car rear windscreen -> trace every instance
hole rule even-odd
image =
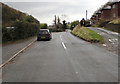
[[[48,34],[49,33],[48,30],[41,30],[40,29],[39,34]]]

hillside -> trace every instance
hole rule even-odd
[[[37,34],[38,29],[40,28],[40,24],[38,20],[36,19],[31,15],[26,14],[20,11],[10,7],[2,3],[2,39],[3,43],[6,42],[11,41],[15,41],[21,39],[25,39],[29,37],[31,37]]]
[[[39,21],[32,16],[30,15],[28,15],[20,11],[10,7],[2,3],[2,18],[3,26],[11,26],[17,21],[26,21],[26,22],[39,24]]]

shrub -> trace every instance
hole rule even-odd
[[[43,29],[47,29],[47,27],[48,27],[46,23],[42,23],[44,24],[40,24],[40,28]]]
[[[20,39],[23,39],[36,35],[39,28],[39,25],[34,23],[22,22],[19,21],[15,22],[13,26],[16,28],[12,28],[8,29],[6,27],[2,27],[2,38],[3,42],[12,41]]]
[[[109,21],[101,20],[96,24],[98,27],[104,27],[107,23],[108,25]]]

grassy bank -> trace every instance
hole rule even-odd
[[[93,31],[85,27],[80,27],[78,24],[72,31],[71,33],[76,36],[87,41],[91,42],[95,42],[104,43],[104,38],[100,35]]]

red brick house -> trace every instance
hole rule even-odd
[[[111,14],[111,9],[102,9],[101,12],[101,19],[104,20],[110,20]]]
[[[99,20],[103,17],[101,17],[101,13],[96,13],[96,20],[100,21]]]
[[[115,2],[111,4],[110,3],[111,9],[111,19],[113,19],[120,18],[120,0],[119,2]]]
[[[109,2],[107,3],[93,14],[91,18],[91,21],[94,20],[94,22],[100,20],[112,20],[113,19],[120,18],[120,1],[118,2]],[[93,18],[95,19],[92,19]]]
[[[91,21],[93,25],[96,21],[96,15],[92,15],[91,20]]]

